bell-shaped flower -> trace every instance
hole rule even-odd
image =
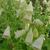
[[[25,0],[20,0],[20,5],[22,6],[27,4]]]
[[[5,38],[10,38],[10,26],[7,26],[7,27],[4,32],[2,37]]]
[[[32,29],[31,27],[26,37],[25,42],[28,46],[29,45],[32,44],[33,38],[33,34]]]
[[[21,3],[26,2],[25,0],[20,0]]]
[[[47,11],[50,12],[50,0],[47,2]]]
[[[22,36],[23,34],[24,36],[25,30],[17,30],[15,33],[15,37],[16,39]]]
[[[39,19],[34,19],[33,23],[38,26],[41,25],[39,26],[43,26],[44,23]]]
[[[47,0],[43,0],[43,4],[47,4]]]
[[[30,3],[27,5],[26,10],[26,11],[31,12],[33,12],[33,8],[31,0]]]
[[[32,2],[29,3],[31,4],[28,4],[26,8],[26,12],[24,18],[30,21],[32,20],[33,9]]]
[[[41,34],[43,35],[39,35],[41,36],[36,40],[34,40],[36,41],[32,43],[32,47],[34,48],[38,48],[36,49],[41,50],[45,37],[45,35]]]

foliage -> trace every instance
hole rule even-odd
[[[46,10],[47,8],[45,9],[44,14],[42,14],[43,13],[41,9],[40,1],[39,0],[38,1],[37,0],[35,1],[35,5],[33,6],[33,15],[31,11],[30,14],[32,14],[32,16],[31,15],[32,18],[31,21],[28,20],[23,18],[25,16],[26,13],[29,14],[29,13],[27,13],[26,8],[27,8],[27,6],[29,5],[30,0],[28,0],[28,1],[26,0],[26,2],[24,1],[22,2],[22,0],[20,1],[20,0],[0,0],[0,48],[1,50],[9,50],[10,49],[10,50],[33,50],[34,48],[31,47],[31,45],[28,45],[24,41],[28,32],[28,31],[30,31],[28,30],[27,32],[25,31],[26,34],[23,35],[22,37],[20,37],[17,39],[14,38],[15,36],[14,32],[16,32],[16,30],[22,30],[22,29],[25,29],[25,25],[29,23],[31,25],[29,26],[29,30],[31,28],[33,29],[34,35],[33,35],[33,43],[41,34],[44,34],[45,35],[45,40],[43,46],[42,46],[42,50],[50,50],[50,47],[49,46],[50,46],[50,38],[47,37],[50,37],[50,34],[49,31],[50,31],[50,24],[49,24],[49,19],[48,19],[49,14],[48,14],[48,11]],[[2,35],[4,33],[4,31],[7,28],[7,26],[10,26],[10,29],[11,31],[10,32],[11,32],[11,38],[10,39],[4,39],[4,38],[2,38]],[[35,20],[38,19],[40,22],[38,23]],[[35,33],[36,33],[36,36],[35,36]],[[42,25],[41,23],[43,23]],[[1,11],[1,10],[3,10]],[[27,4],[28,3],[28,4]],[[32,3],[33,4],[33,3]],[[49,12],[50,13],[50,12]],[[48,35],[49,34],[49,35]]]

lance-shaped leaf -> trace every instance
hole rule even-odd
[[[5,38],[10,38],[10,26],[7,26],[7,27],[4,32],[2,37]]]
[[[24,36],[25,30],[17,30],[15,33],[15,37],[16,39],[22,36],[23,34]]]
[[[26,8],[26,12],[24,18],[30,21],[32,20],[33,9],[32,2],[29,3],[31,4],[28,4]]]
[[[41,34],[43,35],[39,35],[41,36],[36,40],[35,41],[32,45],[32,47],[36,48],[40,50],[42,47],[45,36],[46,35]]]
[[[29,28],[30,24],[29,23],[25,25],[25,30],[26,32]]]
[[[39,19],[34,19],[33,23],[38,26],[43,26],[44,23]]]
[[[33,37],[38,37],[38,32],[37,28],[34,28],[33,33],[34,34]]]
[[[32,44],[33,38],[33,34],[32,29],[31,27],[26,37],[25,42],[27,45]]]

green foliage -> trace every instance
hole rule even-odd
[[[33,48],[32,47],[30,47],[31,45],[27,46],[24,41],[25,36],[19,38],[19,39],[16,39],[14,38],[15,35],[14,35],[14,33],[16,30],[21,30],[25,28],[25,26],[27,23],[26,24],[27,20],[24,21],[23,16],[25,16],[25,13],[26,13],[26,7],[27,7],[27,4],[24,2],[23,3],[20,2],[20,0],[18,1],[17,0],[0,0],[0,9],[3,9],[3,10],[0,16],[0,48],[1,50],[9,50],[10,49],[10,50],[13,50],[14,49],[14,50],[33,50]],[[48,16],[50,15],[47,12],[45,8],[45,15],[40,14],[43,13],[41,12],[41,5],[40,5],[40,2],[36,0],[35,5],[33,10],[33,16],[32,16],[32,19],[33,21],[31,21],[31,23],[30,22],[28,22],[30,24],[30,27],[32,27],[34,32],[35,30],[36,36],[34,34],[33,41],[36,40],[41,34],[45,34],[46,37],[46,39],[43,45],[42,50],[50,50],[50,47],[49,46],[50,46],[50,38],[48,39],[47,35],[48,35],[48,31],[50,30],[50,24],[48,23]],[[2,39],[2,35],[7,26],[10,26],[11,29],[10,30],[12,30],[10,31],[11,32],[11,39],[8,40],[8,39]],[[44,25],[43,26],[39,25],[37,26],[37,25],[35,25],[35,23],[33,23],[33,22],[35,19],[38,19],[42,21]],[[26,1],[28,3],[30,2],[30,0],[27,1],[27,0]],[[47,23],[49,24],[47,25]],[[46,25],[48,26],[46,27]],[[10,43],[10,45],[9,44]],[[49,30],[48,30],[49,29]],[[27,32],[26,32],[27,33]],[[46,34],[45,34],[46,33]],[[11,44],[12,43],[12,44]],[[14,49],[15,48],[15,49]]]

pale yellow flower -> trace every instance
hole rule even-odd
[[[31,27],[26,37],[25,42],[27,45],[32,44],[33,38],[33,34],[32,29]]]
[[[47,4],[47,11],[50,12],[50,0],[49,0]]]
[[[24,16],[24,18],[30,21],[32,20],[33,9],[32,2],[30,0],[30,4],[28,4],[26,8],[26,12]]]
[[[33,23],[38,26],[41,25],[39,26],[43,26],[44,23],[39,19],[34,19]]]
[[[33,41],[32,47],[36,48],[40,50],[41,50],[42,46],[44,41],[45,35],[41,34],[43,35],[39,35],[41,36],[36,40],[35,41],[34,43]]]
[[[25,30],[17,30],[15,33],[15,37],[16,39],[22,36],[23,34],[24,36]]]
[[[2,37],[5,38],[10,38],[10,26],[7,26],[7,27],[4,32]]]
[[[43,4],[47,4],[47,0],[43,0]]]

